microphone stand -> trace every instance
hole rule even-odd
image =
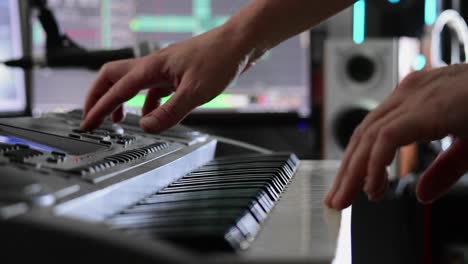
[[[72,52],[76,54],[83,53],[83,56],[87,50],[80,46],[69,37],[65,34],[61,32],[59,28],[58,23],[52,11],[48,8],[47,4],[47,0],[31,0],[31,7],[38,9],[38,19],[45,33],[46,37],[46,53],[45,57],[47,61],[43,62],[45,66],[48,61],[66,54]]]
[[[24,57],[20,59],[5,62],[6,66],[19,67],[25,69],[30,69],[36,66],[43,67],[66,68],[86,68],[92,70],[98,70],[106,63],[112,61],[133,58],[146,55],[158,49],[158,45],[155,46],[148,42],[142,42],[132,48],[124,48],[113,50],[98,50],[90,51],[79,45],[60,30],[58,23],[52,11],[48,8],[46,0],[30,0],[30,7],[38,10],[38,19],[46,35],[46,48],[45,57],[41,59],[33,59],[29,57]]]

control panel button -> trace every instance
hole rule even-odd
[[[104,136],[91,134],[82,134],[82,136],[90,139],[99,140],[104,140],[108,137]]]
[[[73,129],[72,132],[75,133],[80,134],[86,132],[80,129]]]
[[[123,139],[119,139],[118,141],[117,139],[117,144],[126,145],[129,143],[127,141]]]
[[[12,151],[5,153],[5,156],[9,158],[10,158],[10,160],[18,162],[22,162],[26,159],[31,158],[42,155],[44,154],[40,151],[32,149],[21,149],[20,147],[20,149],[13,151]]]
[[[0,153],[5,152],[6,152],[18,149],[19,148],[18,146],[4,143],[0,143]]]
[[[66,154],[61,152],[53,151],[50,153],[55,156],[64,157],[66,156]]]
[[[98,129],[98,130],[91,131],[90,134],[104,136],[109,136],[110,132],[105,130]]]
[[[112,145],[112,142],[107,140],[100,140],[100,143],[103,144],[110,146]]]
[[[72,134],[74,133],[70,134],[69,133],[69,137],[76,138],[77,139],[81,139],[81,135],[77,134]]]
[[[45,160],[50,163],[55,163],[55,164],[59,162],[59,159],[55,157],[50,157]]]

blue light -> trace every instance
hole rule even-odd
[[[354,4],[353,11],[353,41],[357,44],[361,44],[364,42],[365,36],[365,24],[366,8],[366,4],[364,0],[360,0]]]
[[[396,4],[400,3],[400,0],[388,0],[388,2],[392,4]]]
[[[428,25],[433,25],[435,22],[437,18],[437,0],[425,0],[425,16],[424,14],[425,24]]]
[[[414,71],[419,71],[423,70],[427,63],[427,59],[426,58],[423,54],[419,54],[416,58],[415,63],[414,61],[413,67]]]
[[[303,121],[299,121],[297,125],[298,130],[302,132],[307,131],[309,127],[310,126],[306,123],[308,122]]]

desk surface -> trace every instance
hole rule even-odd
[[[267,263],[351,263],[351,239],[350,230],[351,216],[350,209],[340,212],[328,209],[323,205],[323,200],[334,179],[339,166],[339,161],[302,161],[298,172],[268,219],[250,249],[242,253],[237,257],[222,255],[212,256],[224,264],[229,258],[232,262]]]

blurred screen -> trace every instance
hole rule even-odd
[[[138,42],[148,41],[163,47],[175,42],[184,40],[207,31],[224,23],[243,6],[250,2],[246,0],[152,0],[131,1],[117,0],[48,0],[49,5],[54,11],[64,32],[82,46],[92,49],[103,48],[107,49],[131,46]],[[302,116],[308,116],[310,111],[310,100],[308,44],[307,34],[290,39],[266,53],[254,67],[229,86],[224,93],[199,108],[196,112],[223,113],[297,113]],[[36,111],[66,110],[82,106],[86,93],[97,73],[85,70],[44,70],[36,71],[34,75],[35,107]],[[37,56],[44,53],[45,35],[36,20],[33,24],[33,35],[34,51]],[[126,108],[138,112],[145,100],[145,91],[126,103]]]
[[[59,149],[54,148],[44,145],[28,140],[12,136],[8,136],[2,135],[0,133],[0,143],[4,143],[13,145],[18,144],[26,145],[33,149],[49,152],[55,151],[64,153],[64,151]]]
[[[18,3],[18,0],[2,0],[0,3],[0,62],[14,58],[21,57],[22,53],[21,32]],[[24,75],[23,70],[9,68],[0,63],[0,113],[5,114],[19,112],[24,112],[26,105]]]

